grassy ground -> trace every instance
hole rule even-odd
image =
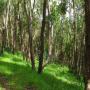
[[[26,62],[22,60],[22,56],[20,55],[13,55],[9,53],[5,52],[4,55],[0,56],[0,77],[2,77],[6,80],[2,81],[1,79],[0,84],[0,90],[5,90],[2,88],[5,88],[5,85],[2,84],[2,82],[7,82],[7,87],[8,85],[9,90],[33,90],[29,88],[33,88],[33,87],[38,90],[84,90],[83,88],[84,86],[82,81],[77,79],[71,72],[70,74],[68,67],[59,65],[57,64],[51,64],[46,67],[45,67],[44,71],[42,75],[38,75],[37,72],[31,70],[31,69],[30,65],[26,63]],[[26,89],[27,88],[29,89]]]

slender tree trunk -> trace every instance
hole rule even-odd
[[[17,14],[16,7],[14,7],[14,24],[13,37],[13,55],[15,53],[16,47],[16,36],[17,24],[16,26],[17,18]]]
[[[25,5],[24,8],[26,13],[28,25],[28,29],[29,39],[29,43],[30,55],[32,67],[33,71],[35,69],[35,65],[34,56],[33,43],[32,30],[32,23],[33,15],[33,11],[32,10],[34,9],[35,1],[36,0],[34,0],[33,7],[32,9],[31,6],[31,0],[30,3],[30,11],[26,9],[26,7]],[[24,0],[24,3],[26,6],[26,2]],[[29,16],[28,13],[27,12],[29,12]]]
[[[41,31],[41,32],[40,36],[41,34],[40,39],[40,49],[39,62],[38,73],[42,73],[43,65],[43,59],[44,47],[44,34],[45,30],[46,18],[46,10],[47,0],[44,0],[43,7],[43,17]]]
[[[48,59],[51,59],[52,58],[52,54],[53,44],[53,27],[52,23],[48,18]],[[47,7],[48,12],[48,16],[51,14],[50,9],[50,7],[49,0],[48,0]]]
[[[74,44],[73,51],[74,57],[73,61],[74,59],[73,65],[74,73],[78,73],[76,72],[77,70],[77,58],[78,60],[77,52],[77,48],[76,41],[77,43],[76,36],[77,33],[76,28],[76,15],[75,4],[75,0],[72,0],[73,6],[73,16],[74,20],[73,21],[73,31],[74,37],[73,38],[74,42],[73,40]]]
[[[86,31],[86,52],[85,55],[86,53],[85,66],[85,90],[90,90],[90,0],[85,0],[85,19],[86,29],[85,33]]]
[[[29,29],[29,40],[30,52],[31,61],[32,65],[32,69],[35,69],[35,65],[34,56],[33,45],[32,32],[32,17],[30,15],[29,27],[28,31]]]

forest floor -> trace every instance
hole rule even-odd
[[[64,66],[56,64],[50,64],[46,66],[48,67],[45,67],[43,73],[41,75],[37,74],[37,72],[36,71],[32,71],[30,65],[24,61],[23,60],[21,55],[17,54],[14,55],[10,53],[4,52],[5,53],[1,56],[0,57],[0,90],[84,90],[83,87],[84,89],[84,84],[82,80],[77,78],[75,75],[70,72],[68,67],[66,66]],[[36,66],[38,65],[36,61]],[[37,62],[37,57],[36,60]]]

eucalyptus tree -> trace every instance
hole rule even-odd
[[[33,41],[32,32],[33,28],[32,27],[32,23],[34,14],[33,10],[34,11],[35,4],[35,0],[34,1],[32,6],[32,1],[30,0],[31,1],[26,1],[24,0],[25,8],[26,15],[28,24],[28,28],[29,40],[28,39],[29,44],[30,56],[31,57],[32,69],[35,69],[34,54],[34,53],[33,49],[34,51],[33,46]]]
[[[90,0],[85,0],[85,20],[86,28],[85,33],[86,31],[86,37],[85,35],[86,39],[86,51],[85,55],[86,53],[85,64],[85,90],[90,90]]]
[[[51,62],[53,60],[57,61],[57,62],[65,64],[69,66],[75,73],[80,74],[84,68],[84,53],[85,43],[84,38],[85,40],[84,25],[84,15],[83,4],[83,0],[37,0],[7,0],[6,3],[0,3],[0,28],[0,45],[2,49],[3,52],[4,48],[10,47],[9,48],[14,52],[12,53],[19,51],[23,53],[23,55],[24,59],[30,62],[31,60],[31,65],[33,70],[35,67],[35,58],[38,54],[39,56],[39,63],[38,72],[41,73],[43,69],[43,62],[47,60],[47,61]],[[1,0],[0,2],[2,2],[5,0]]]
[[[1,43],[2,41],[1,46],[1,51],[3,54],[3,51],[7,44],[7,37],[8,33],[6,32],[8,32],[7,27],[8,29],[8,22],[9,8],[9,1],[5,0],[0,0],[0,13],[1,13],[0,17],[2,17],[2,19],[1,23],[2,21],[1,26],[1,31],[0,29],[1,33],[1,38],[2,36],[1,40],[2,38]]]
[[[43,61],[44,47],[44,35],[45,31],[46,19],[46,12],[47,0],[44,0],[43,3],[43,17],[41,29],[40,38],[40,49],[39,62],[38,73],[42,73],[43,65]]]

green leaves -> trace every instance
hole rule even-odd
[[[59,20],[60,16],[57,8],[59,6],[55,3],[57,2],[53,2],[53,6],[51,8],[51,13],[48,17],[49,20],[53,23],[58,20]]]
[[[53,8],[50,15],[48,16],[50,17],[48,17],[51,22],[54,23],[55,20],[56,22],[59,18],[59,14],[57,10],[58,9]]]
[[[67,10],[67,2],[65,1],[60,3],[59,6],[54,0],[53,5],[51,9],[51,13],[48,17],[51,22],[54,23],[54,21],[56,21],[60,20],[60,15],[65,15]]]
[[[6,0],[0,0],[0,15],[1,15],[4,9]]]
[[[66,13],[67,7],[66,6],[66,2],[63,2],[59,4],[57,8],[58,11],[61,15],[65,15]]]

